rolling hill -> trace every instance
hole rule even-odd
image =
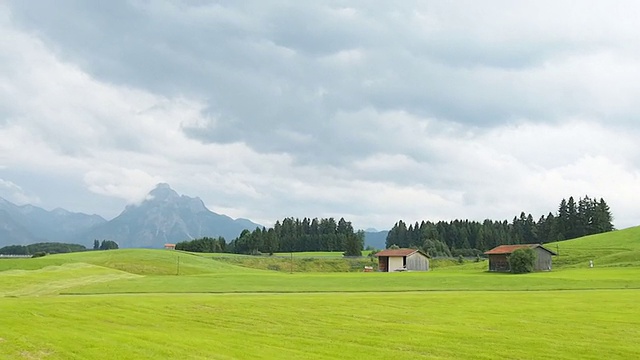
[[[594,261],[595,266],[640,266],[640,226],[593,235],[575,239],[545,244],[543,245],[559,254],[553,258],[554,268],[563,267],[584,267],[588,266],[590,259]]]

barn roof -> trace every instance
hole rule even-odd
[[[553,255],[556,255],[556,253],[550,250],[545,248],[540,244],[520,244],[516,245],[501,245],[494,248],[484,253],[486,255],[507,255],[512,253],[516,250],[525,248],[529,248],[533,249],[536,248],[540,248],[548,252]]]
[[[374,255],[377,256],[398,257],[402,257],[411,255],[417,252],[418,252],[427,257],[429,257],[424,252],[414,249],[402,248],[400,249],[387,249],[380,251]]]

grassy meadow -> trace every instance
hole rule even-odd
[[[640,228],[635,228],[547,245],[558,252],[553,271],[520,275],[487,273],[487,261],[437,267],[428,273],[298,272],[275,271],[249,260],[256,257],[222,257],[216,254],[194,254],[171,251],[134,249],[54,255],[32,259],[0,259],[0,359],[366,359],[378,357],[444,359],[633,359],[640,358],[640,301]],[[347,261],[326,255],[327,261]],[[589,269],[588,261],[593,260],[596,266]],[[300,262],[311,256],[298,255]]]

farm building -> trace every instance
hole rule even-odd
[[[489,257],[489,271],[504,272],[510,272],[508,257],[516,250],[524,248],[532,248],[536,254],[536,261],[534,265],[534,271],[549,271],[552,267],[552,256],[557,255],[554,252],[545,248],[539,244],[520,244],[518,245],[501,245],[483,253]]]
[[[176,246],[177,245],[173,244],[167,243],[168,244],[164,244],[164,249],[169,250],[175,250]]]
[[[379,252],[374,256],[378,256],[379,266],[379,271],[383,272],[402,271],[406,270],[409,271],[429,271],[429,260],[427,255],[423,251],[412,249],[387,249]]]

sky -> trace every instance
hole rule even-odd
[[[523,211],[537,217],[556,211],[561,198],[603,197],[611,207],[617,229],[640,225],[640,30],[640,3],[633,1],[310,1],[290,0],[204,1],[157,1],[6,0],[0,6],[0,196],[12,202],[115,217],[129,204],[139,203],[156,184],[164,181],[181,194],[201,198],[210,210],[268,226],[285,217],[343,217],[357,228],[390,229],[396,221],[512,219]]]

